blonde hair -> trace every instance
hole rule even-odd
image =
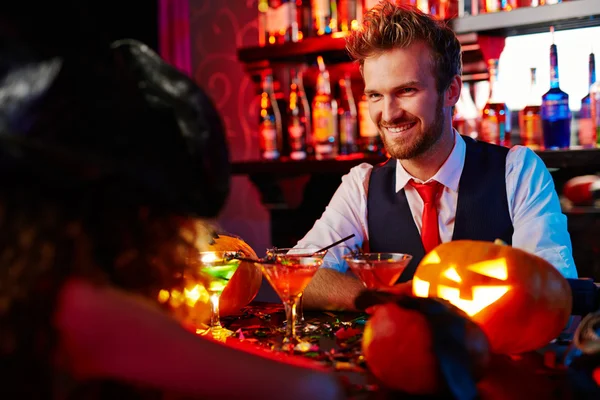
[[[462,63],[460,43],[455,34],[443,21],[439,21],[415,8],[407,5],[397,5],[388,0],[383,0],[365,14],[364,20],[361,29],[352,32],[347,39],[346,47],[352,58],[358,61],[362,67],[365,59],[395,48],[405,48],[418,41],[424,41],[432,51],[432,65],[438,91],[442,92],[448,88],[453,77],[462,73]]]

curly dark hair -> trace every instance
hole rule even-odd
[[[352,58],[358,61],[362,67],[365,59],[379,54],[387,50],[400,47],[405,48],[417,41],[424,41],[431,48],[433,56],[433,72],[436,77],[436,87],[440,93],[447,89],[453,77],[462,73],[462,60],[460,43],[452,29],[444,22],[436,19],[411,6],[405,5],[396,5],[391,1],[383,0],[365,14],[364,20],[361,29],[354,31],[348,36],[346,47]]]
[[[9,384],[0,388],[0,392],[10,396],[17,394],[30,398],[44,397],[49,393],[39,393],[53,388],[54,373],[51,366],[58,344],[52,321],[57,295],[64,282],[71,277],[81,277],[101,285],[108,284],[156,300],[159,289],[175,285],[185,265],[185,260],[194,250],[194,223],[158,208],[123,203],[118,195],[121,185],[117,182],[97,182],[87,187],[79,187],[72,190],[57,189],[41,184],[24,184],[22,174],[18,181],[4,182],[0,195],[0,323],[0,372]]]
[[[57,299],[67,279],[80,277],[94,284],[109,285],[156,300],[160,290],[177,286],[188,259],[202,241],[196,218],[217,216],[229,191],[229,163],[225,133],[221,118],[210,98],[193,80],[165,62],[145,44],[130,40],[108,41],[104,32],[96,34],[94,20],[111,21],[96,16],[96,7],[88,8],[87,2],[66,0],[57,4],[31,8],[31,2],[2,2],[0,8],[0,87],[7,95],[0,103],[0,299],[0,398],[55,399],[55,389],[77,390],[88,382],[69,382],[68,369],[56,363],[60,345],[53,323]],[[76,397],[98,398],[97,393],[79,391]],[[132,398],[128,396],[107,395],[102,398]],[[115,10],[101,2],[108,14]]]

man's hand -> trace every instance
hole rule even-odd
[[[406,282],[400,283],[390,287],[386,288],[379,289],[379,290],[397,295],[402,295],[411,296],[413,295],[412,288],[412,280]],[[365,313],[372,315],[375,311],[378,306],[372,306],[365,309]]]
[[[412,285],[413,281],[411,279],[410,281],[399,283],[391,287],[381,289],[381,290],[393,293],[395,294],[412,295]]]

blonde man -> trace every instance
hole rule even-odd
[[[439,243],[461,239],[493,241],[498,238],[508,243],[545,258],[569,278],[577,275],[573,260],[570,239],[552,179],[540,158],[529,149],[519,146],[508,149],[460,136],[452,127],[452,109],[460,97],[462,64],[460,44],[453,31],[442,22],[413,8],[382,1],[366,14],[362,28],[348,37],[347,50],[358,61],[364,81],[370,116],[378,127],[379,133],[391,159],[375,167],[365,163],[355,167],[345,176],[322,216],[299,243],[304,244],[324,245],[353,233],[355,237],[350,247],[360,246],[373,252],[401,252],[413,255],[413,259],[399,281],[409,281],[422,257]],[[305,291],[304,307],[343,309],[353,309],[353,300],[362,286],[356,279],[345,274],[347,267],[342,257],[348,246],[330,250],[325,263]]]

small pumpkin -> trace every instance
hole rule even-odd
[[[208,291],[194,278],[194,274],[186,274],[182,282],[182,286],[178,287],[160,290],[157,298],[160,303],[167,304],[173,314],[184,326],[193,331],[208,323],[210,319],[210,297]],[[241,262],[238,268],[231,278],[220,296],[219,305],[220,316],[225,316],[238,312],[255,298],[260,288],[262,281],[262,271],[251,262]],[[256,259],[256,253],[246,242],[239,238],[228,235],[219,235],[209,232],[207,228],[202,227],[205,231],[199,230],[201,234],[196,244],[196,248],[188,256],[188,266],[193,266],[194,260],[198,260],[198,251],[221,251],[242,252],[245,257]]]
[[[262,281],[262,271],[254,263],[248,262],[242,262],[224,290],[220,298],[219,305],[221,316],[229,315],[238,312],[255,298],[260,288]],[[257,259],[257,255],[254,251],[246,242],[239,238],[226,235],[218,235],[208,247],[207,251],[241,251],[248,258]]]
[[[556,268],[542,258],[513,247],[479,241],[459,240],[442,244],[426,255],[417,268],[413,280],[413,295],[421,297],[438,297],[447,300],[466,313],[481,326],[488,337],[493,353],[516,354],[537,349],[547,344],[558,335],[568,322],[572,306],[572,297],[569,284]]]
[[[375,310],[367,322],[363,334],[362,349],[369,370],[388,388],[415,395],[429,395],[442,394],[458,382],[459,390],[466,390],[464,386],[469,378],[473,383],[482,376],[489,361],[489,348],[487,340],[482,330],[461,311],[447,303],[441,303],[433,299],[422,299],[405,297],[399,301],[375,306]],[[449,374],[449,369],[453,370],[450,375],[462,377],[453,381]]]

